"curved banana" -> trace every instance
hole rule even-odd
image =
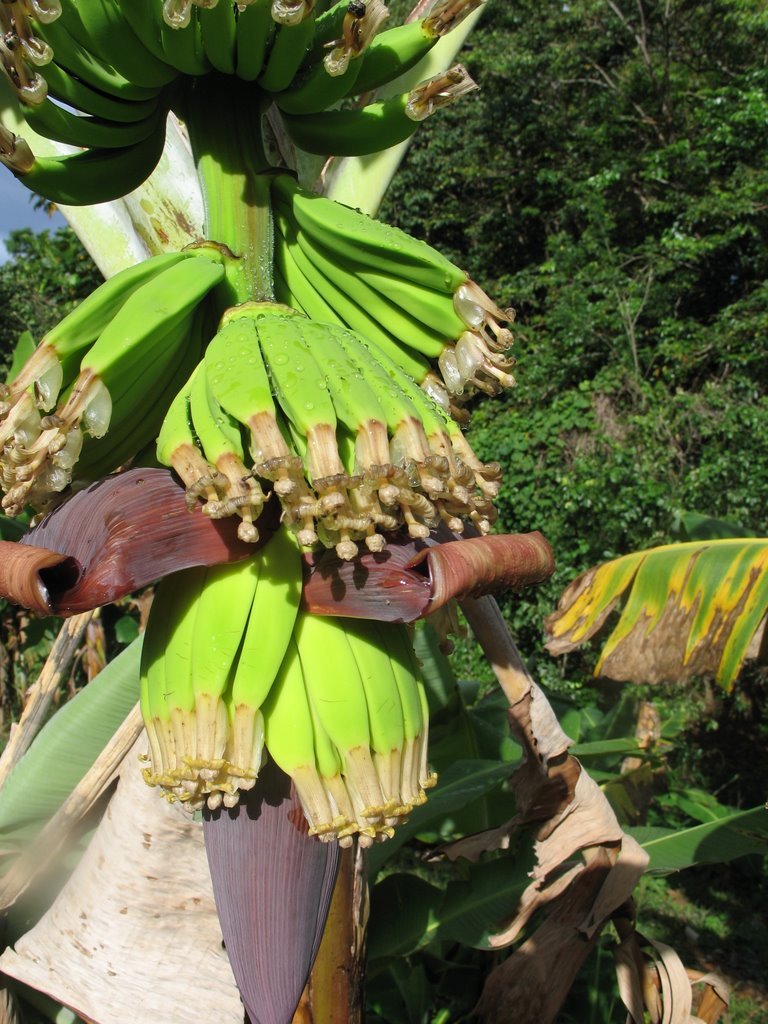
[[[426,56],[441,37],[453,29],[481,4],[484,0],[441,0],[423,20],[410,22],[383,32],[372,41],[363,58],[357,79],[346,95],[358,95],[374,90],[398,77],[415,66]]]
[[[353,208],[305,190],[289,174],[277,174],[272,179],[273,194],[279,212],[294,229],[300,228],[307,237],[336,256],[344,257],[380,273],[390,273],[416,279],[429,288],[454,291],[468,280],[468,275],[427,243]]]
[[[313,10],[306,5],[302,5],[304,14],[303,19],[295,23],[282,23],[277,26],[270,48],[265,60],[263,69],[257,79],[258,84],[265,92],[277,93],[285,89],[290,85],[300,66],[307,50],[313,39],[315,28],[315,19]]]
[[[301,544],[313,544],[316,539],[313,524],[314,503],[305,480],[301,461],[287,441],[281,429],[259,341],[256,317],[267,309],[276,310],[275,305],[254,303],[229,310],[219,331],[206,350],[206,371],[211,392],[220,406],[250,433],[254,472],[259,476],[272,482],[274,490],[290,518],[301,525],[297,536]],[[282,306],[286,313],[293,312]]]
[[[344,14],[338,45],[329,49],[324,58],[308,65],[303,72],[298,73],[292,85],[276,96],[277,107],[290,114],[304,114],[317,113],[333,106],[354,89],[356,79],[361,66],[361,58],[389,13],[383,0],[370,0],[365,4],[349,3]]]
[[[217,488],[219,498],[215,501],[208,501],[203,508],[204,513],[216,519],[236,513],[242,518],[237,533],[241,540],[255,542],[260,537],[254,523],[261,513],[265,497],[258,483],[244,464],[244,451],[239,425],[216,401],[209,388],[206,373],[203,369],[193,377],[189,398],[191,419],[195,434],[207,461],[223,479]]]
[[[69,0],[63,6],[60,20],[72,37],[99,54],[102,60],[127,80],[143,88],[151,89],[167,85],[177,77],[178,72],[156,56],[143,44],[132,28],[120,6],[111,0]]]
[[[384,822],[388,809],[371,753],[371,736],[367,699],[357,664],[345,635],[346,624],[343,620],[310,615],[299,612],[294,633],[306,688],[321,723],[339,753],[346,787],[352,802],[362,841],[373,840],[378,832],[388,827]]]
[[[271,0],[257,0],[238,12],[236,27],[236,73],[239,78],[251,82],[256,80],[263,70],[266,56],[271,46],[276,29],[276,24],[271,13]]]
[[[332,809],[324,783],[317,766],[315,750],[315,738],[309,700],[296,641],[291,636],[284,658],[262,709],[266,747],[270,756],[282,770],[291,776],[311,833],[322,839],[334,839],[334,822],[337,816]]]
[[[165,122],[166,110],[159,108],[143,120],[131,122],[111,121],[84,115],[78,115],[47,98],[42,104],[24,107],[24,120],[36,133],[58,142],[81,147],[102,149],[125,148],[142,142],[158,130],[158,121]]]
[[[80,81],[85,83],[92,88],[114,98],[129,102],[151,100],[158,95],[160,86],[148,88],[135,84],[106,63],[91,41],[85,46],[68,32],[66,24],[69,19],[65,16],[47,24],[38,26],[40,34],[52,48],[56,64]]]
[[[264,739],[264,723],[261,709],[273,685],[290,643],[302,591],[302,563],[298,548],[286,529],[280,528],[260,552],[257,559],[258,579],[228,699],[230,723],[230,734],[226,752],[229,776],[238,779],[237,788],[247,789],[253,786],[261,762]]]
[[[235,6],[227,0],[220,0],[215,6],[198,9],[197,13],[205,55],[214,70],[227,75],[235,75],[236,59],[237,33]]]
[[[373,759],[385,801],[385,818],[390,826],[410,810],[401,796],[401,769],[402,753],[405,741],[404,715],[400,694],[388,653],[374,622],[363,620],[351,620],[345,623],[345,635],[357,665],[367,702]]]
[[[444,106],[477,87],[463,66],[457,65],[448,71],[425,82],[409,92],[386,100],[374,102],[358,108],[327,111],[310,115],[295,115],[282,111],[282,118],[287,132],[295,144],[308,153],[333,156],[360,156],[375,153],[403,142],[413,134],[420,122]]]
[[[198,775],[203,791],[208,794],[208,806],[212,808],[220,804],[225,794],[234,795],[234,783],[228,779],[225,755],[229,734],[228,712],[224,694],[231,682],[259,576],[257,560],[248,560],[209,568],[197,602],[191,651],[196,724],[196,750],[189,757],[188,764]]]
[[[44,80],[47,85],[47,91],[54,98],[78,111],[108,120],[120,122],[125,121],[140,121],[145,119],[156,111],[160,102],[160,93],[149,98],[130,100],[108,95],[91,86],[70,73],[53,60],[44,67]]]
[[[149,177],[161,157],[165,141],[165,118],[159,118],[153,131],[139,142],[129,146],[109,149],[98,148],[59,157],[35,157],[23,139],[14,136],[6,152],[0,147],[0,160],[31,190],[55,203],[77,206],[111,201],[132,192]]]

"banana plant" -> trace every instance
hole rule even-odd
[[[384,29],[385,5],[275,0],[11,0],[0,5],[4,81],[0,159],[30,190],[63,208],[108,276],[106,282],[46,336],[5,384],[0,405],[0,485],[4,513],[43,519],[4,554],[5,592],[45,612],[71,615],[2,763],[11,795],[61,770],[57,810],[48,801],[25,823],[17,803],[7,811],[9,836],[32,835],[33,853],[11,862],[1,899],[15,943],[0,959],[4,975],[99,1024],[179,1019],[191,994],[200,1019],[239,1022],[244,1006],[253,1024],[289,1024],[316,954],[319,964],[305,999],[316,1019],[359,1019],[359,992],[339,1000],[322,981],[323,929],[340,863],[348,903],[331,919],[337,949],[364,946],[363,853],[389,841],[437,783],[428,752],[429,702],[406,625],[456,595],[488,656],[509,703],[510,725],[523,753],[512,775],[520,820],[539,823],[533,880],[521,894],[519,929],[542,907],[564,968],[535,1019],[551,1021],[600,928],[627,898],[647,859],[576,760],[547,700],[529,675],[487,590],[541,579],[553,566],[547,543],[534,540],[531,572],[523,571],[531,542],[490,537],[501,467],[480,462],[463,433],[468,399],[512,386],[510,312],[432,247],[371,217],[417,124],[477,87],[453,56],[478,14],[476,0],[419,4],[404,25]],[[134,710],[108,741],[51,723],[29,746],[88,609],[159,578],[136,669],[119,679],[139,701],[145,738]],[[79,857],[70,827],[91,812],[118,776],[117,789],[73,874],[54,899],[47,850]],[[531,981],[526,947],[480,1001],[489,1020],[498,1018]],[[90,687],[69,710],[70,725],[99,712]],[[77,742],[91,766],[79,777],[65,768]],[[586,944],[574,928],[573,907],[593,919]],[[506,826],[476,849],[504,846]],[[563,878],[576,887],[565,914]],[[55,766],[47,757],[63,738]]]

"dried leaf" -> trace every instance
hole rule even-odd
[[[222,942],[203,846],[202,828],[176,806],[169,805],[145,785],[139,773],[138,756],[147,746],[142,738],[125,759],[119,785],[92,840],[73,875],[43,918],[0,958],[0,970],[11,977],[45,993],[83,1017],[104,1024],[154,1024],[191,1019],[227,1024],[243,1024],[243,1009]],[[180,997],[186,1009],[180,1011]]]
[[[622,681],[651,682],[687,679],[694,675],[713,673],[724,687],[730,688],[748,653],[756,653],[754,640],[768,610],[768,539],[728,539],[672,545],[632,554],[588,570],[564,591],[556,611],[544,623],[551,638],[547,647],[554,655],[571,651],[597,633],[623,596],[626,601],[618,623],[605,644],[595,673]]]

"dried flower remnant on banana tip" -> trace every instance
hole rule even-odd
[[[38,104],[45,99],[47,88],[45,81],[34,69],[50,62],[53,54],[49,45],[34,35],[29,22],[30,17],[34,17],[43,24],[53,21],[60,13],[59,3],[26,2],[28,0],[6,0],[0,4],[0,64],[17,97],[25,103]]]

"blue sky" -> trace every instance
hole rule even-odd
[[[4,241],[9,232],[21,228],[30,227],[37,231],[47,229],[54,230],[66,223],[61,214],[57,213],[52,216],[34,209],[31,199],[32,194],[4,167],[0,165],[0,264],[6,260],[6,251]]]

